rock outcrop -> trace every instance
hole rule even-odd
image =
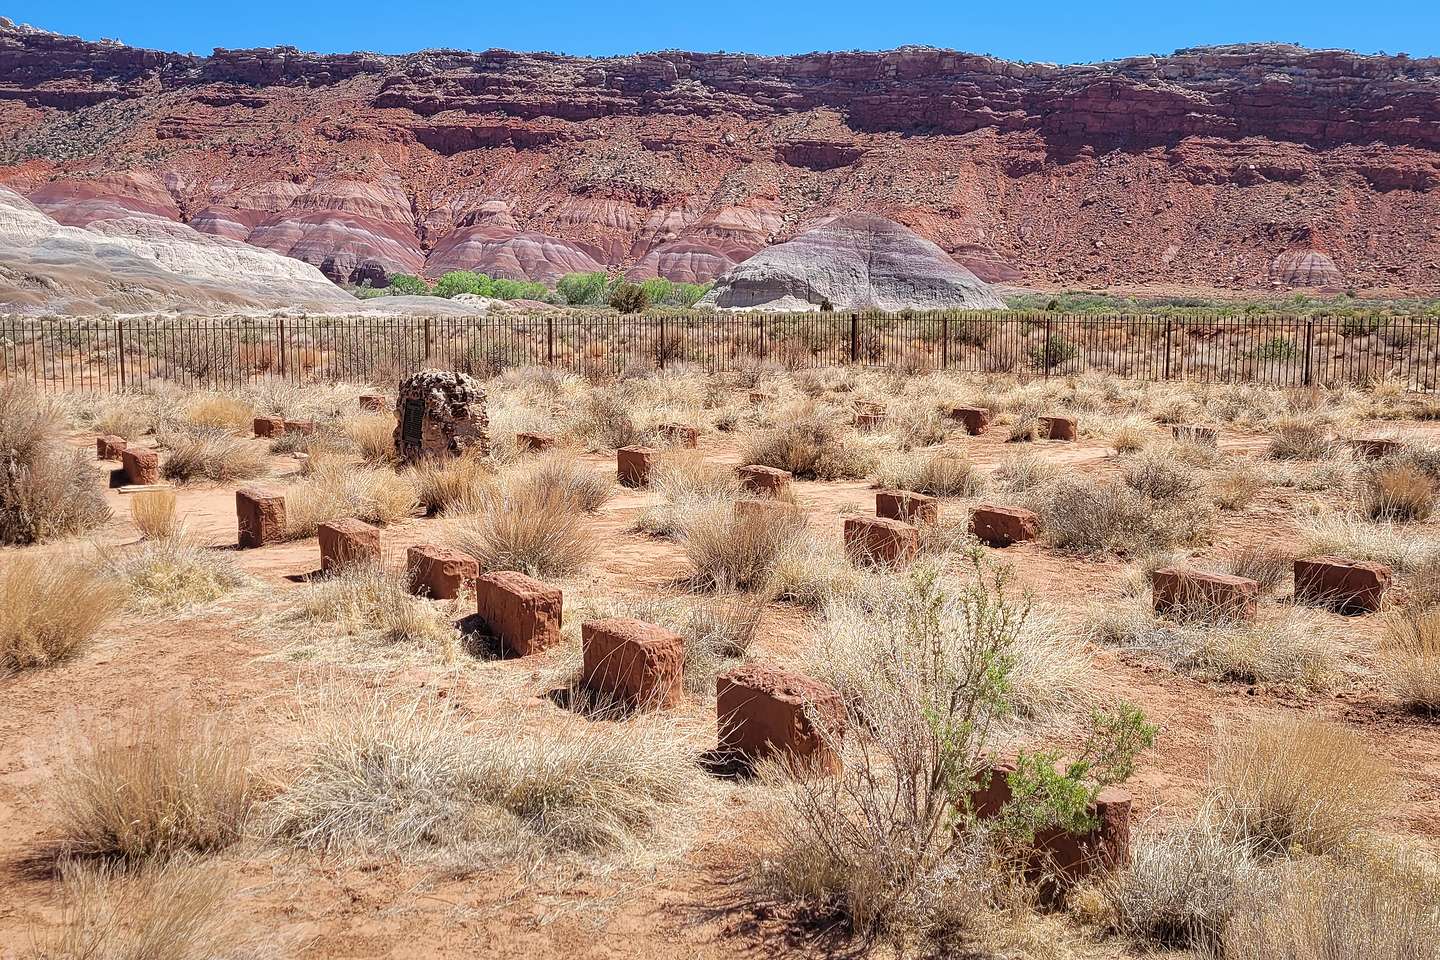
[[[723,274],[699,305],[727,309],[789,310],[830,308],[839,311],[876,310],[882,311],[1003,308],[1005,303],[971,272],[953,261],[942,249],[899,224],[874,215],[849,214],[817,224],[790,241],[767,248]]]
[[[670,52],[594,59],[504,51],[318,55],[291,49],[221,50],[199,57],[95,43],[4,23],[0,33],[0,180],[67,225],[115,218],[119,209],[155,215],[304,259],[338,281],[379,280],[396,271],[438,273],[461,264],[530,279],[592,263],[633,275],[704,281],[828,213],[865,210],[898,221],[995,281],[1045,284],[1260,288],[1330,273],[1271,269],[1307,231],[1349,286],[1408,291],[1440,288],[1440,60],[1261,45],[1201,48],[1087,65],[1026,64],[932,48],[777,57]],[[484,205],[499,205],[504,217],[480,216]]]

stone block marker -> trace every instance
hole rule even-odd
[[[237,546],[242,549],[255,548],[285,540],[286,508],[284,495],[257,488],[243,488],[236,491],[237,533]]]
[[[598,695],[609,697],[634,709],[656,709],[674,706],[680,702],[683,688],[684,642],[680,636],[654,624],[631,618],[608,618],[582,624],[582,685]]]
[[[159,454],[153,450],[137,449],[127,449],[121,452],[121,462],[126,484],[132,485],[152,485],[160,483]]]
[[[760,521],[770,523],[800,525],[804,520],[804,514],[798,504],[790,501],[767,499],[744,499],[734,502],[733,515],[738,522],[754,518]]]
[[[909,523],[936,523],[938,519],[938,502],[935,497],[905,490],[882,490],[875,494],[875,511],[877,517],[902,521]]]
[[[1392,438],[1372,437],[1350,439],[1349,444],[1357,457],[1369,460],[1382,459],[1400,451],[1403,445],[1402,441]]]
[[[395,409],[396,423],[393,435],[396,453],[404,462],[413,463],[421,459],[454,457],[473,452],[481,457],[487,453],[489,423],[486,408],[487,394],[478,380],[460,372],[424,369],[406,378],[399,384]]]
[[[380,530],[362,521],[351,518],[320,524],[318,530],[322,572],[333,573],[349,565],[380,563],[381,557]]]
[[[950,412],[951,419],[963,425],[967,433],[971,435],[977,435],[984,434],[988,429],[991,414],[986,409],[974,407],[953,407]]]
[[[641,446],[629,446],[617,450],[617,478],[619,483],[628,487],[643,488],[649,485],[651,471],[659,452],[655,449]]]
[[[541,651],[559,642],[561,638],[563,596],[562,591],[515,571],[502,571],[481,575],[476,582],[477,614],[505,652],[518,656],[527,656]]]
[[[747,664],[716,677],[718,749],[748,766],[772,757],[780,757],[792,765],[838,773],[841,763],[837,748],[847,728],[841,695],[827,684],[771,665]]]
[[[758,496],[776,498],[789,498],[793,476],[789,471],[759,465],[748,465],[737,468],[737,474],[742,488],[745,492]]]
[[[96,450],[97,460],[119,461],[127,448],[127,441],[117,436],[109,435],[96,437]]]
[[[302,435],[309,435],[313,434],[316,428],[316,424],[314,420],[285,420],[283,423],[283,429],[284,433],[289,434],[294,433]]]
[[[699,430],[695,427],[683,424],[668,423],[660,425],[657,429],[659,434],[665,441],[674,445],[686,448],[696,448],[698,444]]]
[[[407,581],[410,594],[441,600],[449,600],[459,597],[466,583],[473,582],[478,578],[478,560],[460,551],[431,544],[421,544],[407,548]]]
[[[281,436],[285,431],[285,422],[279,417],[255,417],[253,423],[253,432],[256,437],[265,438],[273,438]]]
[[[555,446],[556,438],[552,435],[530,432],[516,434],[516,446],[521,451],[532,451],[541,452],[550,450]]]
[[[377,395],[363,395],[359,397],[359,405],[361,410],[369,412],[380,412],[384,410],[387,405],[385,397]]]
[[[878,401],[862,400],[857,399],[852,403],[857,415],[874,415],[883,416],[886,412],[886,406]]]
[[[1235,619],[1251,619],[1256,615],[1260,585],[1253,579],[1170,566],[1158,569],[1152,574],[1152,589],[1153,607],[1157,612],[1195,615],[1212,613]]]
[[[749,403],[752,405],[758,405],[776,399],[774,394],[761,391],[750,391],[749,396]]]
[[[895,567],[902,566],[914,560],[918,553],[919,533],[916,527],[898,520],[879,518],[852,517],[844,519],[843,530],[843,540],[846,553],[853,561]]]
[[[1179,442],[1186,442],[1213,447],[1218,446],[1219,432],[1216,428],[1197,424],[1174,424],[1171,429],[1173,439]]]
[[[864,413],[858,413],[855,420],[855,425],[858,430],[862,432],[874,432],[882,430],[885,424],[886,418],[884,414]]]
[[[1378,610],[1392,579],[1391,567],[1376,562],[1354,561],[1332,556],[1294,560],[1295,601],[1329,607],[1343,613],[1360,613]]]
[[[1062,890],[1092,875],[1114,869],[1128,862],[1131,838],[1132,796],[1127,792],[1112,786],[1101,790],[1089,811],[1096,825],[1086,832],[1074,833],[1054,827],[1041,830],[1036,834],[1030,868],[1035,872],[1048,874]],[[975,817],[982,820],[995,816],[1013,795],[1008,777],[1017,769],[1012,764],[995,764],[987,780],[982,780],[970,798]]]
[[[1040,517],[1032,511],[1023,508],[989,504],[978,504],[972,513],[970,531],[976,538],[992,546],[1002,547],[1034,539],[1039,535]]]
[[[1065,441],[1075,441],[1077,434],[1077,423],[1074,418],[1061,416],[1042,416],[1038,418],[1044,426],[1047,438],[1052,440]]]

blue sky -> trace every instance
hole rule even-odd
[[[775,0],[727,0],[615,3],[572,0],[502,0],[498,3],[344,0],[316,3],[276,0],[8,0],[0,4],[0,16],[92,40],[108,36],[138,46],[206,54],[214,47],[289,45],[324,52],[367,50],[396,53],[443,46],[480,50],[494,47],[600,55],[672,48],[782,54],[817,50],[886,49],[905,44],[927,44],[1017,59],[1069,63],[1172,50],[1202,44],[1269,40],[1422,56],[1440,56],[1440,0],[1266,2],[1043,0],[975,3],[887,0],[786,3]]]

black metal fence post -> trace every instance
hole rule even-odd
[[[941,343],[941,365],[942,369],[948,369],[949,363],[949,337],[948,333],[949,321],[949,317],[943,317],[941,323],[942,338]]]
[[[1052,362],[1052,317],[1047,313],[1045,320],[1045,330],[1042,351],[1043,364],[1044,368],[1044,378],[1049,379]]]
[[[851,324],[850,335],[850,364],[858,364],[859,348],[859,314],[852,314],[850,320]]]
[[[1164,354],[1163,362],[1164,378],[1167,381],[1171,379],[1172,328],[1172,320],[1167,317],[1165,325]]]
[[[545,317],[546,325],[546,350],[547,364],[553,365],[555,361],[554,343],[554,322],[553,317]]]
[[[1308,386],[1312,385],[1313,369],[1314,317],[1307,317],[1306,326],[1306,338],[1304,356],[1303,385]]]
[[[279,373],[283,378],[287,372],[287,359],[286,328],[284,316],[278,318]]]
[[[119,384],[122,391],[126,388],[126,356],[124,332],[124,323],[123,319],[116,319],[117,348],[119,369]]]

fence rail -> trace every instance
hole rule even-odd
[[[795,370],[847,364],[904,371],[1015,372],[1059,377],[1093,370],[1142,381],[1249,382],[1284,387],[1397,380],[1412,390],[1435,390],[1440,379],[1440,319],[1264,316],[1161,317],[949,312],[892,315],[606,314],[501,315],[486,317],[338,317],[47,319],[0,317],[0,378],[55,391],[114,392],[166,381],[193,388],[225,390],[277,376],[296,382],[328,378],[387,383],[427,365],[486,375],[508,367],[544,364],[595,377],[691,363],[717,373],[765,360]]]

